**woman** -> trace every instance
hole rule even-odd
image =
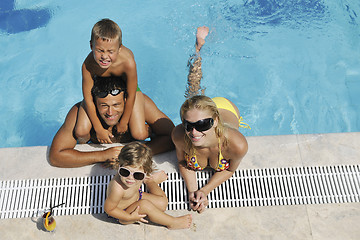
[[[182,124],[176,126],[172,133],[172,138],[176,148],[176,152],[179,164],[179,170],[186,184],[191,208],[199,213],[203,212],[205,208],[208,204],[207,195],[218,186],[230,178],[238,167],[242,159],[247,152],[248,147],[246,139],[238,130],[239,126],[249,128],[247,124],[243,123],[238,109],[232,102],[225,98],[221,97],[211,98],[197,94],[204,94],[204,90],[200,86],[200,81],[202,77],[200,50],[204,43],[210,29],[204,26],[197,29],[195,50],[196,48],[196,53],[189,61],[190,70],[188,77],[188,86],[184,96],[188,98],[182,105],[180,112]],[[216,171],[205,186],[200,189],[198,187],[195,171],[202,170],[208,167]]]
[[[191,208],[201,213],[208,204],[207,195],[218,186],[230,178],[238,167],[242,159],[247,152],[248,147],[246,139],[238,130],[239,124],[241,120],[237,107],[231,102],[224,98],[214,98],[215,102],[207,96],[196,95],[186,100],[182,106],[180,112],[182,124],[176,126],[172,133],[172,138],[176,148],[176,152],[178,160],[180,172],[186,184]],[[207,168],[208,166],[216,171],[205,186],[200,189],[198,187],[195,171]]]

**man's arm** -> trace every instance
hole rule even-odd
[[[174,127],[173,123],[164,113],[159,110],[155,104],[147,95],[143,94],[145,101],[145,120],[149,125],[151,129],[155,136],[150,139],[152,140],[146,143],[152,149],[153,155],[169,151],[174,149],[174,145],[171,138],[171,133]]]
[[[115,161],[122,147],[118,147],[110,148],[104,151],[82,152],[74,149],[77,143],[73,133],[76,122],[79,104],[77,104],[72,107],[67,116],[64,123],[58,131],[55,136],[53,140],[52,144],[50,148],[49,159],[51,165],[58,167],[69,167],[67,168],[75,167],[79,167],[88,165],[100,162],[111,161]]]

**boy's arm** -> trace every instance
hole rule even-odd
[[[85,104],[84,108],[91,122],[96,133],[97,140],[101,143],[112,143],[112,142],[109,137],[113,137],[112,134],[102,127],[101,123],[96,113],[96,109],[91,92],[91,90],[94,84],[92,78],[92,77],[86,66],[86,65],[85,61],[82,66],[82,88],[84,99]]]
[[[124,111],[119,123],[118,132],[124,132],[127,130],[132,111],[134,105],[136,92],[137,90],[138,84],[137,75],[136,64],[134,60],[128,62],[125,67],[125,73],[127,77],[127,83],[126,81],[127,89],[127,97],[126,99]]]

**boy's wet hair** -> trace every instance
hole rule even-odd
[[[139,142],[131,142],[123,147],[118,157],[119,163],[119,167],[133,166],[134,167],[143,167],[145,173],[148,174],[153,173],[154,169],[152,158],[152,152],[150,148],[144,144]]]
[[[95,76],[93,77],[94,83],[94,84],[91,91],[92,96],[95,101],[95,97],[98,97],[104,93],[104,92],[109,93],[113,90],[117,89],[125,92],[124,97],[125,99],[126,97],[127,90],[126,83],[126,76],[122,75],[123,76],[117,76],[103,77]]]
[[[113,21],[109,19],[102,19],[95,24],[92,29],[90,41],[93,45],[96,40],[100,38],[105,41],[105,40],[108,41],[116,39],[119,41],[119,48],[122,44],[122,32],[119,26]]]

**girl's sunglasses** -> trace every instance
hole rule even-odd
[[[100,98],[104,98],[109,94],[113,95],[111,96],[116,96],[125,90],[123,89],[115,89],[107,91],[99,92],[95,95]]]
[[[124,177],[128,177],[128,176],[132,175],[134,179],[139,180],[143,180],[145,177],[145,173],[141,172],[133,172],[126,168],[122,167],[120,167],[118,172],[120,176]]]
[[[198,121],[193,123],[186,120],[183,120],[183,124],[186,131],[191,132],[194,128],[199,132],[207,131],[208,130],[212,127],[214,123],[214,119],[212,118],[205,118],[207,119],[202,119]]]

